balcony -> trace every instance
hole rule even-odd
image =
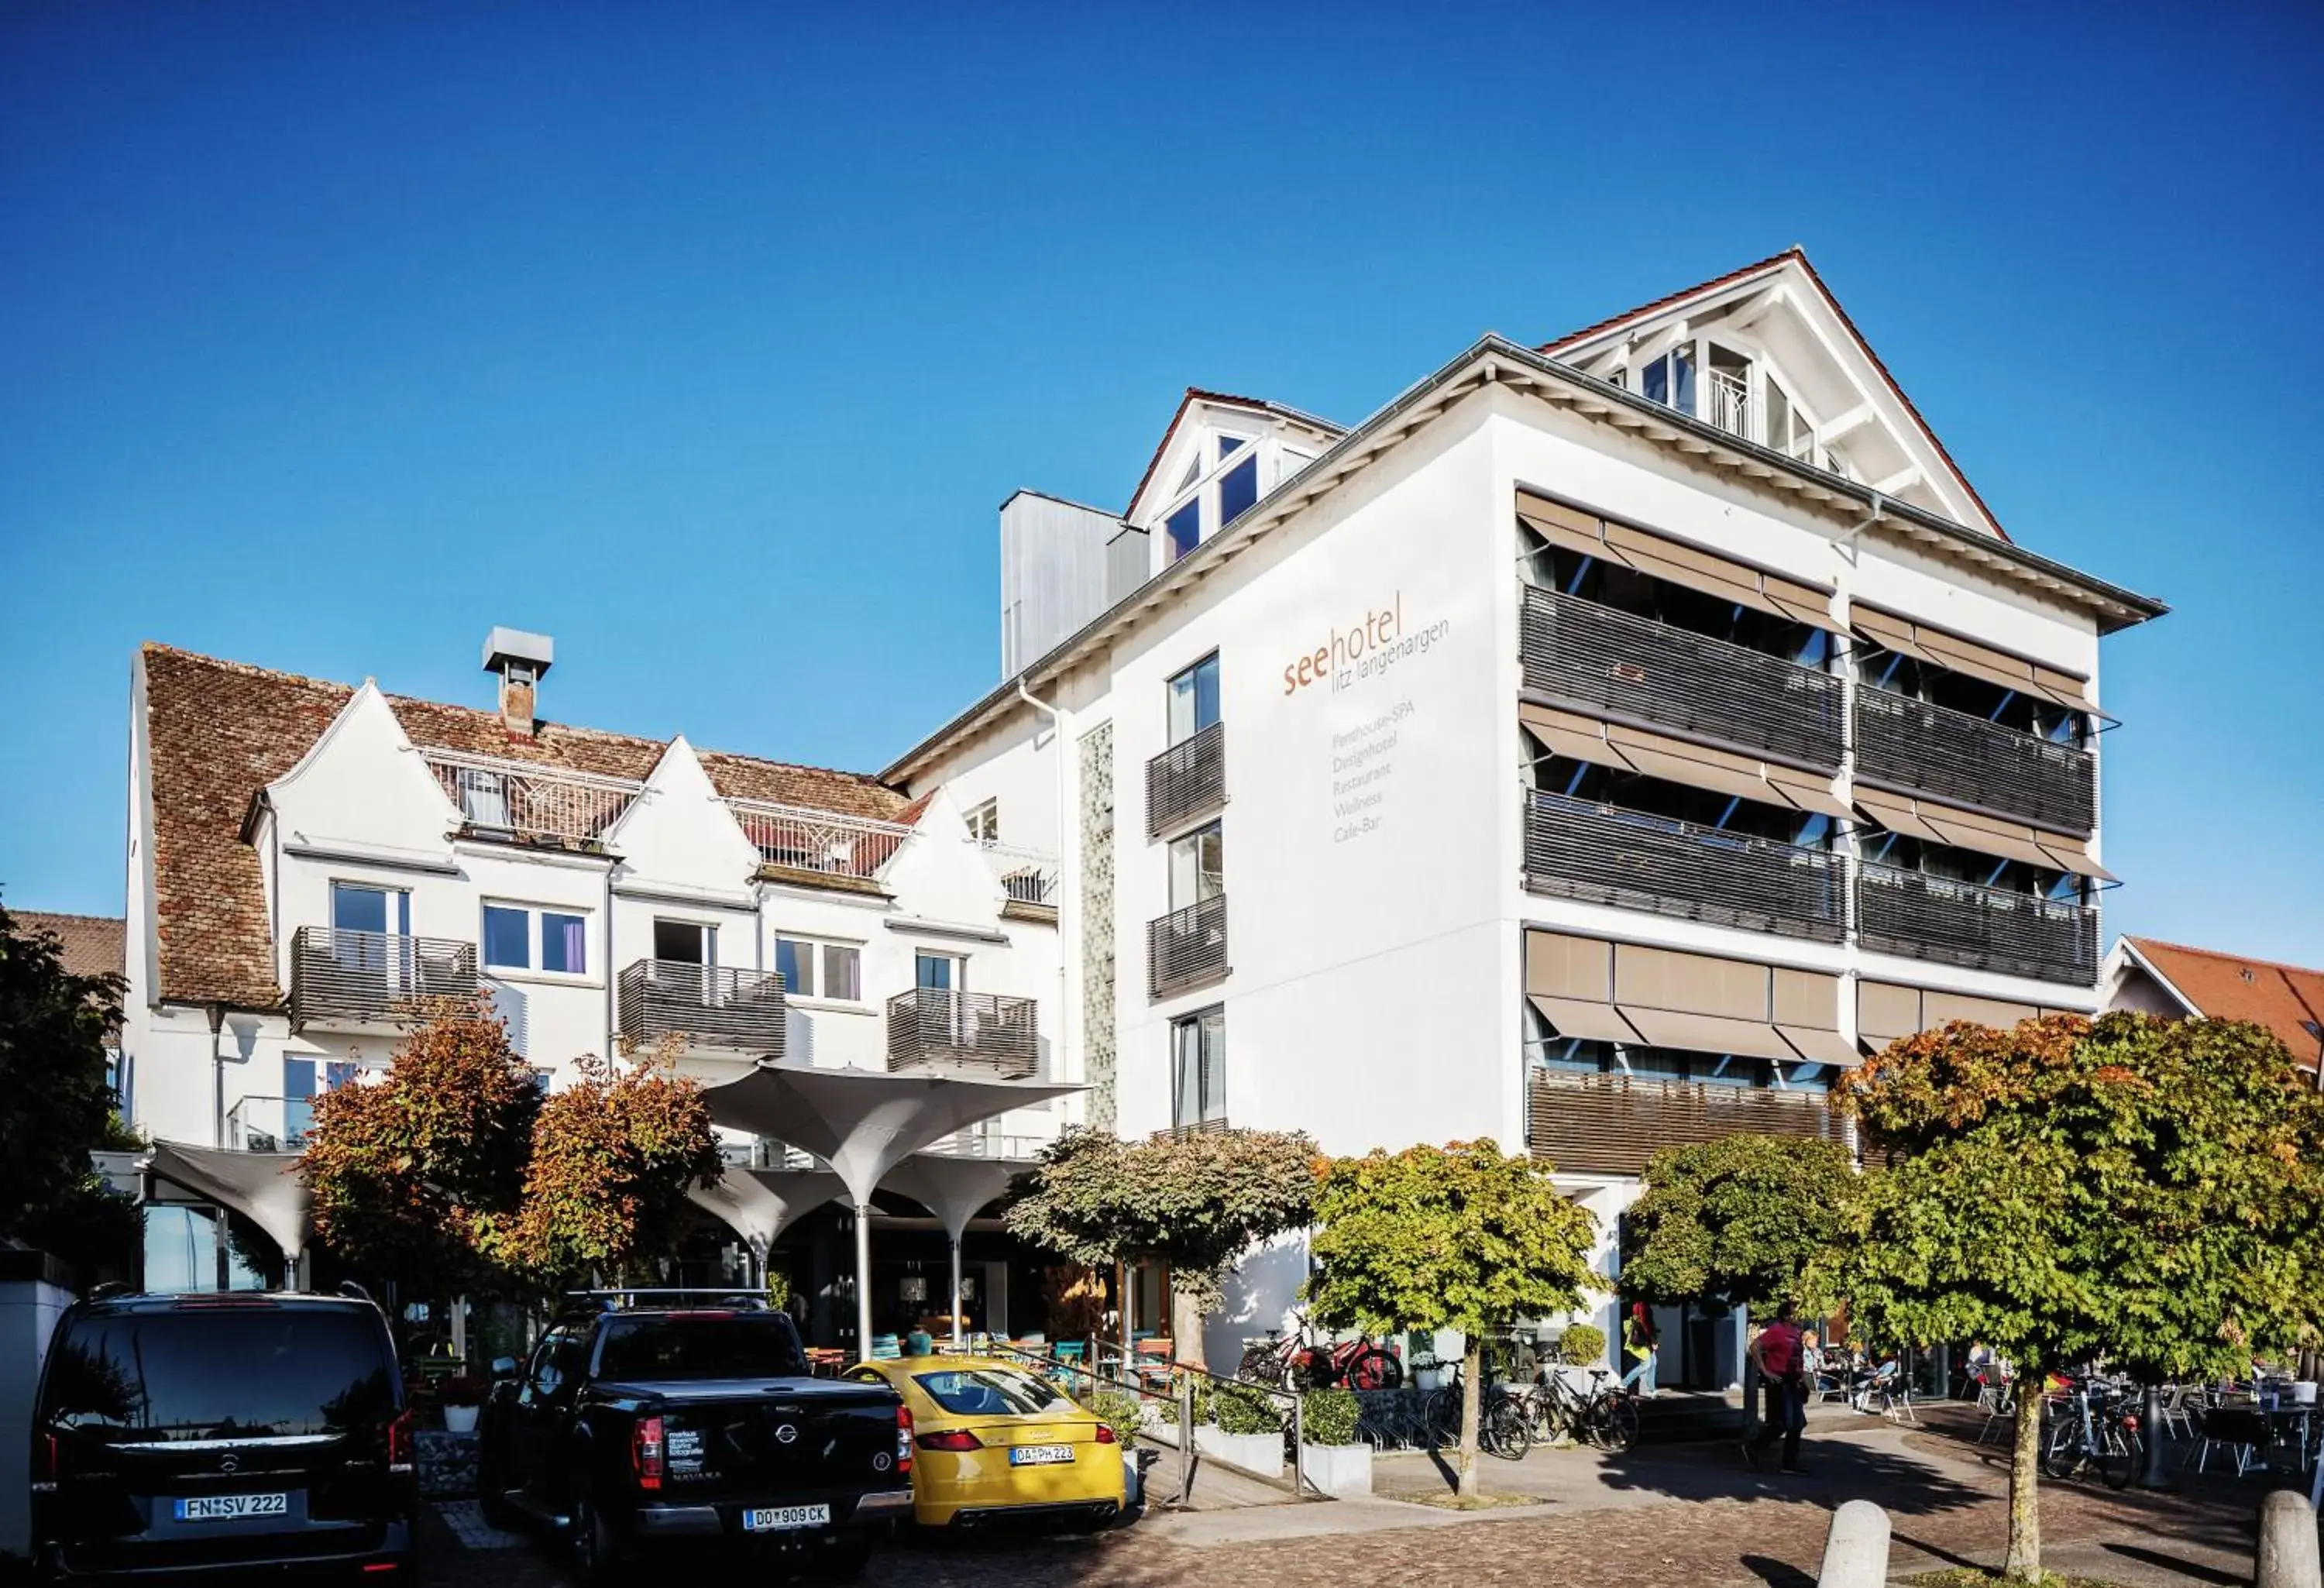
[[[311,1099],[246,1095],[227,1113],[226,1142],[232,1150],[259,1153],[297,1153],[303,1150],[313,1124]]]
[[[2095,985],[2098,969],[2098,921],[2096,909],[2070,901],[2056,900],[1866,863],[1858,867],[1858,905],[1859,939],[1866,949],[2080,986]]]
[[[1521,653],[1526,686],[1547,697],[1590,711],[1754,750],[1803,766],[1835,772],[1841,761],[1843,688],[1840,679],[1775,657],[1578,597],[1522,586]]]
[[[650,959],[636,961],[621,973],[617,983],[619,1030],[622,1037],[648,1046],[672,1035],[682,1035],[691,1047],[730,1049],[741,1053],[779,1059],[784,1050],[787,1009],[781,975],[775,972]]]
[[[1215,723],[1148,761],[1146,771],[1148,833],[1157,837],[1224,801],[1224,724]]]
[[[1004,910],[1031,919],[1056,919],[1059,868],[1056,855],[991,841],[977,841],[987,863],[1002,884],[1006,894]]]
[[[1868,687],[1856,694],[1855,731],[1858,776],[1903,791],[1924,792],[2080,836],[2092,832],[2096,822],[2096,760],[2088,750],[2040,738],[1968,714]]]
[[[1843,1130],[1822,1092],[1738,1085],[1626,1076],[1567,1073],[1536,1066],[1527,1085],[1527,1136],[1531,1152],[1572,1173],[1637,1175],[1655,1150],[1665,1147],[1711,1141],[1737,1133],[1840,1140]]]
[[[830,812],[740,799],[727,801],[731,811],[774,880],[791,880],[860,891],[881,892],[876,879],[916,829],[903,825]]]
[[[1223,892],[1149,922],[1149,992],[1154,998],[1228,974],[1226,898]]]
[[[315,1026],[341,1031],[399,1027],[426,1017],[429,1004],[438,1000],[473,1001],[478,992],[477,950],[473,943],[369,931],[307,927],[294,932],[289,1015],[293,1032]]]
[[[1039,1073],[1039,1048],[1035,999],[935,988],[918,988],[892,996],[887,1002],[887,1067],[890,1073],[929,1069],[972,1073],[981,1078],[1026,1079]]]
[[[1156,1143],[1181,1142],[1209,1135],[1223,1134],[1231,1128],[1226,1116],[1218,1115],[1157,1130],[1149,1133],[1149,1141]]]
[[[1003,1132],[973,1126],[945,1138],[923,1150],[931,1154],[951,1158],[1021,1161],[1033,1160],[1056,1141],[1056,1135]]]
[[[1569,798],[1543,790],[1527,789],[1525,836],[1526,884],[1534,892],[1767,933],[1839,943],[1845,930],[1845,863],[1835,854]]]
[[[1710,423],[1746,441],[1758,440],[1751,411],[1750,390],[1748,379],[1722,369],[1713,368],[1705,373],[1703,416]]]
[[[449,799],[460,810],[467,836],[602,853],[604,833],[627,808],[643,787],[632,780],[441,751],[428,751],[423,756]]]

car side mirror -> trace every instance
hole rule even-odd
[[[543,1396],[553,1396],[557,1391],[564,1377],[554,1365],[543,1364],[535,1376],[534,1384],[536,1390]]]
[[[519,1366],[517,1359],[507,1355],[493,1359],[490,1367],[491,1377],[496,1380],[508,1380],[518,1377]]]

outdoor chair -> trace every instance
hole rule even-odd
[[[2010,1380],[1997,1374],[1981,1371],[1977,1377],[1978,1390],[1976,1405],[1986,1416],[1976,1442],[1979,1446],[1985,1444],[1997,1429],[2014,1424],[2015,1408],[2014,1386]]]
[[[2190,1441],[2195,1437],[2195,1416],[2200,1405],[2200,1392],[2192,1387],[2182,1385],[2170,1385],[2163,1392],[2159,1407],[2162,1428],[2166,1437]]]
[[[2209,1455],[2214,1445],[2227,1445],[2234,1452],[2238,1477],[2255,1465],[2265,1465],[2263,1453],[2273,1438],[2273,1429],[2266,1414],[2252,1407],[2224,1407],[2209,1408],[2200,1413],[2198,1421],[2199,1443],[2194,1448],[2199,1473],[2206,1470]]]

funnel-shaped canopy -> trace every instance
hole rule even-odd
[[[923,1153],[906,1159],[884,1177],[882,1186],[917,1200],[931,1211],[954,1242],[960,1241],[969,1221],[1006,1191],[1015,1176],[1033,1167],[1030,1160],[955,1158]]]
[[[247,1217],[276,1242],[293,1269],[305,1248],[309,1227],[310,1196],[298,1171],[299,1154],[259,1153],[157,1140],[151,1150],[151,1170],[180,1186],[208,1197]]]
[[[845,1196],[845,1186],[836,1175],[822,1170],[741,1169],[730,1168],[715,1186],[693,1186],[688,1193],[694,1202],[724,1221],[761,1260],[787,1224],[825,1201],[837,1201]]]

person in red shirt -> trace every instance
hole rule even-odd
[[[1800,1473],[1799,1445],[1804,1426],[1806,1390],[1802,1332],[1795,1320],[1796,1306],[1787,1299],[1779,1306],[1776,1317],[1752,1343],[1748,1352],[1757,1364],[1766,1390],[1766,1411],[1756,1440],[1743,1445],[1746,1459],[1753,1467],[1780,1432],[1784,1440],[1781,1471],[1786,1473]]]

